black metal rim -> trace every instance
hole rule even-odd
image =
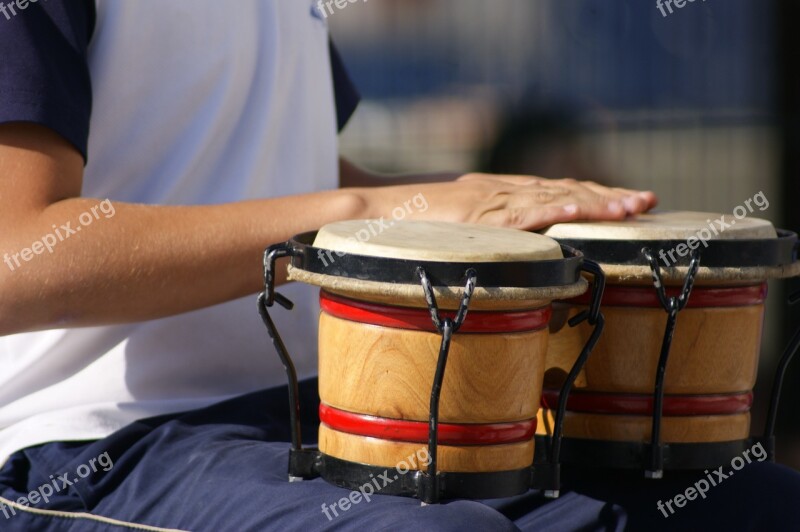
[[[568,286],[579,282],[583,254],[567,245],[560,246],[565,258],[535,261],[483,262],[446,262],[409,260],[349,254],[340,255],[336,252],[312,246],[316,232],[309,232],[294,236],[290,242],[293,267],[311,273],[368,281],[419,286],[419,269],[423,267],[433,286],[459,286],[465,283],[465,272],[469,267],[475,270],[481,288],[538,288]]]
[[[708,248],[698,242],[702,255],[702,267],[775,267],[788,265],[798,261],[798,236],[794,232],[778,229],[778,238],[769,239],[707,240]],[[559,243],[580,250],[586,257],[603,264],[649,266],[642,253],[642,248],[649,248],[662,262],[661,251],[666,257],[669,251],[675,250],[680,245],[686,246],[686,239],[680,240],[612,240],[555,238]],[[675,260],[669,260],[669,264],[675,266],[688,266],[691,260],[691,253],[687,252],[685,257],[680,257],[676,251],[671,255]]]
[[[356,491],[371,485],[375,494],[423,498],[425,473],[413,469],[403,473],[394,468],[379,467],[347,461],[319,453],[316,464],[320,476],[330,483],[340,487]],[[510,497],[524,493],[530,489],[532,473],[530,468],[509,471],[477,473],[438,472],[439,482],[438,499],[484,499]]]

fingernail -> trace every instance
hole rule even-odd
[[[621,209],[622,211],[622,205],[617,201],[613,201],[608,203],[608,210],[611,212],[618,213]]]
[[[570,215],[574,215],[578,212],[578,208],[577,205],[571,204],[563,206],[563,210],[564,212]]]
[[[623,198],[623,203],[627,212],[632,213],[638,211],[639,204],[635,197],[631,196]]]

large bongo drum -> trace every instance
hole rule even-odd
[[[548,339],[552,300],[578,297],[588,286],[580,274],[584,264],[580,254],[540,234],[475,225],[412,221],[396,222],[382,232],[368,231],[368,221],[347,221],[324,226],[319,232],[299,235],[289,242],[269,248],[265,256],[266,288],[259,300],[260,310],[289,375],[294,434],[290,462],[290,479],[311,478],[318,475],[339,486],[357,489],[382,476],[381,493],[414,496],[431,503],[443,498],[493,498],[522,493],[531,487],[534,440]],[[290,255],[289,279],[320,286],[319,373],[320,410],[319,449],[301,449],[297,416],[296,380],[291,360],[266,309],[280,297],[272,291],[275,259]]]
[[[563,327],[564,320],[586,308],[587,300],[581,296],[555,305],[551,329],[538,434],[542,442],[553,434],[560,401],[563,405],[559,429],[563,432],[561,461],[581,464],[644,469],[648,477],[659,478],[664,469],[701,469],[721,464],[750,446],[750,409],[758,364],[768,280],[798,275],[795,233],[775,229],[770,222],[752,218],[728,219],[716,213],[666,212],[619,222],[558,224],[543,233],[582,252],[603,267],[607,282],[601,305],[606,325],[602,336],[580,371],[567,379],[575,361],[575,347],[591,333],[585,326]],[[722,220],[727,226],[721,232],[714,220]]]

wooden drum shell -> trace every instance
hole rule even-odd
[[[420,457],[424,458],[427,451],[426,444],[407,442],[399,442],[350,434],[334,430],[322,423],[319,433],[319,447],[325,454],[349,461],[390,468],[396,467],[404,461],[409,470],[425,470],[425,464],[420,462]],[[533,461],[534,451],[534,440],[507,444],[476,446],[439,445],[437,461],[441,471],[464,473],[509,471],[530,467]],[[413,457],[418,457],[417,464],[413,463]]]
[[[319,323],[319,391],[323,406],[349,413],[363,414],[386,420],[404,420],[428,424],[430,396],[442,336],[432,330],[412,330],[355,321],[330,314],[322,310]],[[539,406],[549,331],[544,320],[542,328],[519,332],[456,333],[452,339],[440,401],[440,424],[497,424],[521,422],[534,423]],[[514,470],[530,466],[533,461],[533,428],[529,440],[506,443],[455,445],[440,441],[439,470],[457,472],[477,472]],[[427,445],[427,441],[400,441],[349,433],[327,425],[323,419],[319,440],[320,450],[327,455],[357,463],[380,466],[394,466]],[[470,312],[465,323],[479,314]],[[548,319],[550,310],[544,307]],[[426,469],[420,465],[411,469]],[[417,309],[426,314],[428,309]]]
[[[722,442],[741,440],[749,437],[750,421],[750,413],[741,413],[728,415],[680,416],[666,416],[662,418],[661,437],[663,442],[675,443]],[[564,436],[575,438],[622,442],[630,441],[637,442],[649,442],[652,434],[652,417],[646,416],[599,414],[567,411],[564,421]],[[552,434],[555,414],[554,410],[542,408],[539,414],[537,430],[540,434]]]
[[[744,299],[744,305],[704,306],[690,303],[678,316],[665,376],[665,396],[687,397],[739,396],[750,392],[756,379],[764,314],[765,284],[733,289],[761,295]],[[658,306],[637,306],[603,305],[606,324],[603,334],[576,381],[573,393],[634,394],[652,396],[657,366],[667,318],[666,312]],[[714,415],[664,415],[662,427],[662,442],[686,443],[732,441],[749,437],[749,413],[739,411]],[[649,441],[652,422],[651,415],[638,415],[573,411],[568,407],[564,428],[565,437],[614,441]],[[567,319],[586,308],[583,304],[557,303],[554,309],[545,373],[544,389],[558,390],[575,360],[575,354],[591,333],[591,328],[584,323],[573,329],[565,324]],[[552,424],[546,421],[553,411],[543,408],[537,430],[538,434],[549,434]],[[702,298],[703,286],[697,286],[692,297]],[[655,291],[652,286],[636,289]]]
[[[711,308],[686,308],[679,315],[673,339],[665,382],[665,394],[710,394],[744,392],[750,390],[755,385],[764,313],[764,304],[745,307]],[[663,309],[653,308],[604,307],[602,311],[606,319],[605,329],[576,382],[576,389],[615,393],[652,393],[667,315]],[[574,328],[565,326],[550,336],[545,382],[549,386],[562,382],[575,360],[575,355],[591,334],[593,328],[585,322]],[[587,307],[557,304],[555,314],[565,311],[570,318]]]

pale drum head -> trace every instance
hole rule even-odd
[[[325,225],[317,234],[313,247],[331,251],[328,259],[335,262],[338,256],[349,254],[386,258],[457,263],[465,262],[465,271],[469,263],[558,260],[563,258],[560,246],[555,240],[539,234],[517,230],[478,225],[429,221],[384,221],[385,227],[375,220],[351,220]],[[329,291],[350,297],[365,298],[376,302],[401,304],[414,306],[424,303],[422,285],[383,283],[308,272],[290,266],[290,279],[322,287]],[[583,280],[567,286],[530,288],[510,287],[483,288],[479,279],[473,296],[474,308],[512,308],[536,306],[551,300],[569,298],[585,292],[586,284]],[[435,287],[437,299],[444,307],[451,307],[459,302],[464,287]]]
[[[626,220],[597,222],[574,222],[557,224],[544,230],[542,234],[555,239],[616,240],[638,241],[663,240],[686,241],[691,238],[708,241],[717,240],[752,240],[777,238],[776,229],[770,221],[748,216],[737,220],[732,214],[683,211],[666,211],[639,215]],[[759,282],[774,278],[792,277],[800,274],[800,263],[783,266],[745,267],[705,267],[701,265],[696,278],[700,284],[732,285]],[[605,263],[600,261],[610,283],[635,284],[649,283],[652,278],[650,268],[643,262],[641,266],[637,265]],[[659,259],[665,283],[677,284],[682,282],[688,270],[686,266],[667,266]],[[704,244],[695,242],[702,251]]]
[[[666,211],[662,212],[642,214],[632,218],[620,221],[588,222],[576,222],[557,224],[547,229],[542,233],[552,238],[574,238],[604,240],[684,240],[696,236],[701,229],[707,229],[711,240],[722,239],[756,239],[777,237],[776,231],[772,223],[767,220],[747,217],[737,220],[730,214],[725,215],[724,222],[732,224],[721,232],[717,229],[716,234],[709,226],[724,215],[716,213],[683,211]]]
[[[490,262],[559,259],[563,257],[559,244],[552,239],[535,233],[482,225],[426,221],[383,222],[389,226],[381,231],[376,221],[364,220],[351,220],[326,225],[318,233],[313,246],[347,253],[378,257],[449,262]],[[370,226],[376,233],[370,232]]]

